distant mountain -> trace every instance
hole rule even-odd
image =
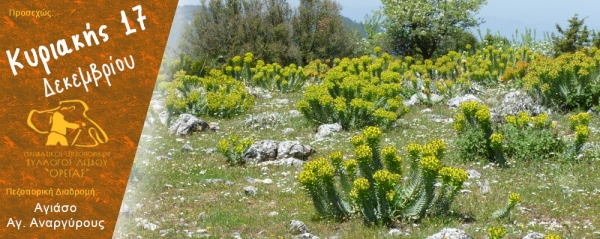
[[[200,5],[186,5],[182,6],[178,6],[174,17],[173,22],[167,44],[167,48],[172,50],[176,50],[177,48],[178,41],[182,34],[186,25],[191,23],[193,21],[195,13],[197,13],[200,9]],[[362,23],[358,23],[347,17],[343,17],[343,19],[350,29],[355,29],[359,31],[363,37],[366,37],[366,34],[364,26]]]
[[[363,38],[366,37],[366,33],[364,25],[361,23],[360,22],[358,23],[348,17],[342,16],[344,21],[348,26],[350,29],[354,29],[358,30],[361,34]]]

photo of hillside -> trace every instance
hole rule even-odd
[[[175,17],[126,192],[114,238],[489,238],[600,238],[599,130],[600,92],[600,27],[589,12],[597,3],[575,5],[565,1],[549,1],[560,9],[538,0],[520,5],[497,0],[398,0],[364,1],[307,0],[209,0],[198,3],[180,2]],[[527,9],[547,9],[537,17],[522,16]],[[551,14],[553,8],[562,14]]]

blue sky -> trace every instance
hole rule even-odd
[[[524,32],[525,28],[536,29],[538,39],[543,36],[543,31],[556,32],[555,24],[558,23],[565,28],[568,24],[567,20],[571,18],[576,12],[580,17],[586,17],[585,24],[591,29],[600,30],[600,0],[488,0],[488,2],[479,12],[478,17],[482,18],[486,21],[481,27],[483,34],[487,28],[511,39],[517,28],[520,33]],[[381,1],[357,0],[337,0],[342,6],[342,15],[350,18],[356,21],[363,21],[366,14],[371,14],[372,11],[380,9],[381,5]],[[180,5],[187,4],[199,5],[200,0],[180,0]],[[299,5],[299,0],[288,0],[293,7]]]

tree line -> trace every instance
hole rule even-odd
[[[200,9],[189,26],[185,29],[179,43],[179,47],[182,53],[193,56],[200,56],[206,59],[225,59],[252,51],[257,59],[284,64],[294,63],[301,64],[306,63],[314,59],[322,59],[343,56],[350,56],[354,54],[354,49],[360,39],[359,34],[347,28],[340,13],[341,7],[338,3],[332,0],[302,0],[297,8],[293,9],[286,0],[212,0],[208,2],[203,0]]]
[[[296,64],[303,65],[315,59],[330,59],[346,57],[355,57],[370,53],[375,46],[380,46],[385,51],[397,56],[411,56],[417,59],[428,59],[443,55],[451,51],[463,51],[467,45],[476,46],[481,44],[469,30],[485,22],[476,16],[480,8],[486,4],[487,0],[454,0],[450,1],[428,0],[382,0],[382,9],[371,15],[367,15],[363,24],[367,33],[365,39],[358,30],[350,27],[344,20],[341,14],[341,5],[334,0],[300,0],[299,6],[292,8],[286,0],[202,0],[200,9],[195,15],[193,20],[185,27],[178,44],[181,53],[205,61],[219,62],[251,51],[257,59],[284,64]],[[600,34],[587,29],[583,22],[585,18],[581,19],[575,15],[569,22],[569,28],[563,29],[557,23],[558,35],[552,35],[553,50],[555,54],[573,51],[589,45],[600,45]],[[484,42],[503,42],[506,46],[510,42],[504,37],[490,35],[489,30],[485,37],[480,36]]]

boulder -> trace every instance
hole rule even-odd
[[[297,235],[293,238],[296,239],[318,239],[320,238],[309,233],[305,233],[303,234]]]
[[[424,100],[427,99],[427,95],[421,92],[417,94],[413,94],[408,100],[404,100],[403,103],[404,106],[412,106],[419,103]],[[443,100],[443,97],[439,95],[433,93],[431,94],[430,95],[430,99],[433,104],[434,102],[434,104]]]
[[[315,139],[318,140],[322,140],[333,134],[337,133],[342,131],[342,127],[340,124],[336,123],[332,124],[325,124],[318,127],[318,130],[315,136]]]
[[[303,116],[302,113],[296,110],[291,110],[287,113],[293,118],[301,117]]]
[[[189,135],[193,133],[207,130],[209,127],[208,123],[190,114],[181,114],[177,120],[167,131],[171,134],[175,134],[179,136]]]
[[[447,105],[451,108],[458,108],[462,103],[470,101],[476,101],[482,104],[484,103],[484,102],[475,96],[471,94],[467,94],[463,96],[458,96],[448,100]]]
[[[544,239],[545,235],[540,233],[534,232],[530,233],[527,234],[527,235],[522,238],[523,239]]]
[[[219,132],[220,130],[219,124],[216,122],[211,122],[210,124],[209,122],[209,127],[211,131],[215,132]]]
[[[204,150],[206,154],[211,155],[218,151],[216,148],[209,148]]]
[[[259,163],[261,162],[275,160],[277,156],[278,145],[278,141],[268,140],[263,140],[254,143],[253,145],[249,147],[247,151],[245,152],[243,157],[246,162],[254,162]]]
[[[391,229],[388,233],[389,236],[394,237],[399,237],[403,235],[402,231],[398,230],[400,229],[392,228],[394,229]]]
[[[289,100],[287,99],[276,99],[275,102],[280,105],[287,104],[289,104]]]
[[[258,189],[256,187],[250,186],[246,186],[245,188],[244,186],[244,191],[246,195],[251,196],[256,196],[257,194]]]
[[[527,111],[531,115],[537,115],[542,113],[547,110],[543,107],[535,102],[534,99],[525,92],[516,90],[518,91],[512,91],[506,94],[503,99],[502,102],[495,110],[499,115],[502,119],[509,115],[516,115],[523,111]]]
[[[159,113],[159,120],[163,125],[167,125],[168,113],[167,111],[161,111],[163,112]]]
[[[156,157],[156,160],[160,160],[158,161],[165,160],[171,160],[173,159],[167,156],[160,155]]]
[[[182,146],[182,151],[184,151],[189,152],[194,150],[193,147],[192,147],[188,144],[187,143]]]
[[[289,134],[294,132],[296,131],[292,128],[287,128],[283,129],[281,133],[284,134]]]
[[[247,183],[251,183],[251,184],[255,183],[255,179],[249,176],[245,176],[247,177],[245,179]]]
[[[315,151],[313,148],[307,145],[304,145],[297,141],[284,141],[279,143],[277,151],[277,159],[294,158],[303,160],[307,160]]]
[[[453,228],[444,228],[439,232],[435,234],[428,237],[426,238],[429,239],[473,239],[473,237],[469,235],[465,232],[459,229]]]
[[[487,179],[485,180],[484,181],[480,183],[480,193],[482,194],[486,194],[491,193],[491,187],[489,186],[489,182]]]
[[[406,106],[412,106],[420,102],[419,98],[417,94],[413,94],[410,98],[411,99],[405,100],[403,101],[403,105]]]
[[[591,115],[594,114],[598,113],[597,110],[597,108],[593,107],[591,108],[586,112]]]
[[[466,170],[467,175],[468,173],[468,178],[471,179],[477,179],[481,178],[481,173],[480,173],[477,171],[473,169],[470,169]]]
[[[302,221],[292,220],[291,219],[289,226],[289,230],[292,235],[297,235],[301,234],[310,233],[308,228],[306,226]]]

